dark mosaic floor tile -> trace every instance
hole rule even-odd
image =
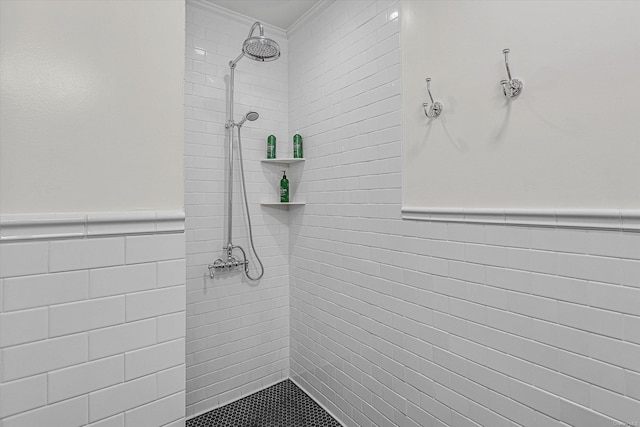
[[[290,380],[286,380],[234,402],[191,419],[187,421],[186,427],[341,427],[341,425],[305,393]]]

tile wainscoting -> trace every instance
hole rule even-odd
[[[2,361],[0,383],[1,417],[3,427],[37,425],[82,426],[183,426],[185,410],[185,255],[184,215],[181,211],[152,213],[127,213],[36,215],[7,215],[1,217],[0,264],[0,348]]]

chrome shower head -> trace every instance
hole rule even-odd
[[[264,62],[276,60],[280,57],[280,49],[278,44],[274,40],[261,36],[254,36],[256,37],[251,37],[245,40],[243,44],[243,49],[244,55],[251,59]]]
[[[243,42],[242,53],[234,60],[230,61],[229,65],[233,68],[238,61],[244,56],[254,60],[263,62],[274,61],[280,57],[280,48],[277,42],[270,38],[264,37],[264,30],[262,25],[260,22],[256,21],[251,28],[247,39]],[[260,36],[252,36],[256,28],[259,28]]]
[[[241,127],[247,120],[252,121],[254,121],[258,119],[259,118],[259,114],[256,112],[251,111],[246,114],[245,115],[237,125],[239,127]]]

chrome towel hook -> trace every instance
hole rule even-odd
[[[431,107],[427,108],[429,105],[429,103],[423,103],[424,113],[429,118],[434,118],[438,117],[441,113],[443,108],[442,104],[439,102],[435,102],[431,94],[430,89],[430,84],[431,78],[427,76],[426,80],[427,89],[431,102]]]
[[[508,55],[511,50],[507,48],[503,50],[505,57],[505,64],[507,72],[508,80],[501,80],[501,83],[505,97],[510,98],[514,98],[518,96],[522,92],[523,86],[523,82],[518,79],[512,79],[509,66],[508,59]]]

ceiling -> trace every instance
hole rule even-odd
[[[298,19],[321,0],[207,0],[209,2],[249,17],[285,30],[290,28]]]

